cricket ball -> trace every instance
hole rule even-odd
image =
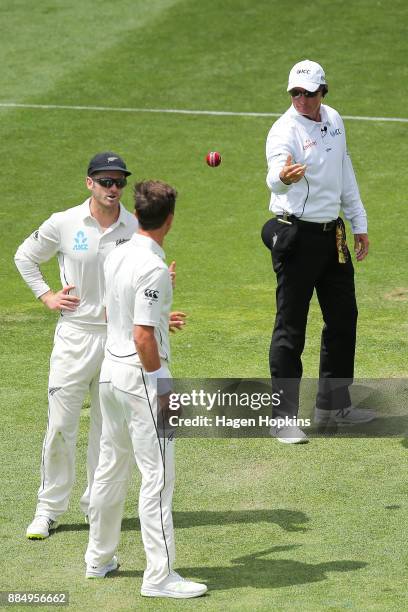
[[[214,167],[216,167],[220,165],[222,160],[220,153],[215,151],[216,152],[209,152],[206,157],[206,162],[209,166]]]

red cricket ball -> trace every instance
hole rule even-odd
[[[214,167],[216,167],[220,165],[222,160],[220,153],[215,151],[216,152],[209,152],[206,157],[206,162],[209,166]]]

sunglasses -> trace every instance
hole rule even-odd
[[[299,99],[302,95],[307,98],[312,98],[317,96],[320,90],[321,89],[318,89],[314,92],[307,91],[301,91],[297,89],[293,89],[289,92],[291,96],[291,97],[295,99]]]
[[[119,189],[123,189],[127,184],[127,179],[125,178],[120,178],[116,179],[108,177],[99,177],[97,178],[92,178],[92,180],[100,185],[105,188],[110,188],[114,185]]]

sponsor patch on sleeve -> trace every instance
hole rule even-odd
[[[157,302],[158,300],[159,294],[159,290],[157,289],[152,289],[148,288],[150,289],[145,289],[144,292],[145,299],[149,299],[148,300]]]

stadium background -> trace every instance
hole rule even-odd
[[[141,600],[139,594],[144,558],[136,517],[137,479],[133,482],[126,507],[120,554],[122,569],[116,578],[90,584],[83,578],[87,531],[77,504],[84,481],[87,409],[83,411],[78,447],[78,476],[70,507],[57,534],[45,542],[27,542],[23,536],[34,509],[42,440],[45,428],[47,374],[55,317],[36,302],[15,271],[12,259],[17,245],[50,214],[85,200],[84,175],[88,159],[97,151],[111,149],[124,156],[135,179],[162,178],[179,190],[176,223],[165,248],[169,259],[177,260],[178,280],[174,306],[189,313],[188,329],[173,338],[173,373],[180,377],[267,377],[267,354],[274,313],[274,286],[269,257],[259,239],[260,227],[268,217],[268,194],[265,184],[264,141],[274,117],[137,112],[131,109],[171,109],[279,113],[287,109],[286,78],[291,65],[303,57],[319,61],[325,67],[330,89],[327,102],[345,116],[406,118],[407,71],[406,3],[364,0],[281,3],[275,0],[164,0],[72,1],[52,0],[2,0],[0,8],[2,86],[0,91],[1,193],[1,445],[2,465],[0,507],[0,590],[68,590],[73,610],[177,609],[189,603]],[[179,440],[177,455],[177,484],[174,507],[179,572],[209,583],[210,594],[193,605],[202,610],[406,610],[405,572],[407,501],[407,441],[396,439],[316,440],[306,446],[289,448],[269,440]],[[407,122],[346,119],[349,147],[369,217],[371,253],[355,270],[360,313],[356,373],[358,377],[405,377],[407,370],[407,269],[406,196]],[[317,375],[321,315],[313,301],[304,358],[305,375]],[[203,163],[208,150],[220,150],[224,163],[215,170]],[[54,288],[59,281],[54,261],[44,268]],[[128,187],[123,201],[131,209],[131,191]]]

